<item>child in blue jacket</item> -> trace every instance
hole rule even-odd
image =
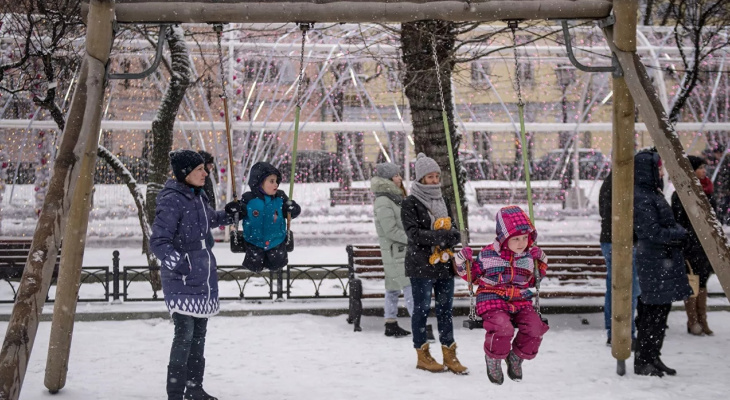
[[[248,183],[251,190],[243,194],[240,204],[244,240],[246,244],[246,253],[242,266],[254,272],[259,272],[266,268],[273,270],[279,270],[288,264],[286,245],[287,227],[286,222],[287,214],[291,214],[292,219],[297,217],[301,211],[300,206],[292,200],[287,197],[284,191],[278,189],[282,176],[279,170],[267,162],[258,162],[251,167]]]

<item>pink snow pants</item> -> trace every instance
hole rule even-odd
[[[534,358],[537,354],[544,334],[548,331],[549,327],[541,321],[540,317],[533,308],[524,308],[513,314],[503,310],[491,310],[482,314],[484,330],[486,330],[484,348],[486,355],[495,359],[506,359],[511,348],[519,358],[530,360]],[[514,331],[513,320],[518,330],[517,334],[512,341]]]

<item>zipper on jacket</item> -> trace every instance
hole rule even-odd
[[[188,253],[185,253],[185,257],[187,260],[189,264],[190,271],[189,274],[193,273],[192,272],[192,264],[190,259]],[[186,285],[187,274],[183,274],[182,277],[183,284]]]
[[[210,297],[211,287],[210,283],[211,269],[211,256],[209,248],[205,247],[208,257],[208,275],[206,280],[207,286],[207,301],[210,302]],[[202,205],[206,223],[206,239],[208,234],[210,234],[209,230],[210,230],[206,208],[201,196],[199,198]]]

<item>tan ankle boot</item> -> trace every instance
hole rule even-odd
[[[443,361],[445,366],[452,372],[456,374],[465,375],[469,373],[467,367],[463,366],[460,362],[456,356],[456,350],[457,346],[455,342],[448,346],[442,345]]]
[[[697,297],[689,297],[685,302],[685,308],[687,315],[687,332],[693,335],[700,336],[703,334],[702,327],[699,322],[698,316],[697,301]]]
[[[707,314],[707,304],[708,292],[706,288],[701,288],[698,296],[697,297],[697,312],[699,324],[701,325],[702,331],[705,335],[712,335],[715,333],[708,327]]]
[[[438,363],[430,354],[429,349],[429,343],[425,343],[420,349],[416,349],[418,355],[417,368],[419,369],[426,370],[432,372],[442,372],[445,370],[443,365]]]

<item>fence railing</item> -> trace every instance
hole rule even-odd
[[[217,274],[220,300],[266,300],[348,298],[348,266],[345,264],[305,265],[287,265],[283,270],[258,273],[252,272],[239,266],[217,266]],[[150,266],[121,266],[119,253],[116,249],[113,253],[111,270],[108,266],[83,266],[78,301],[83,302],[159,301],[163,300],[162,294],[154,290],[150,281]],[[9,290],[0,283],[0,303],[14,303],[20,279],[5,280]],[[45,302],[53,302],[55,298],[56,281],[54,277]]]

